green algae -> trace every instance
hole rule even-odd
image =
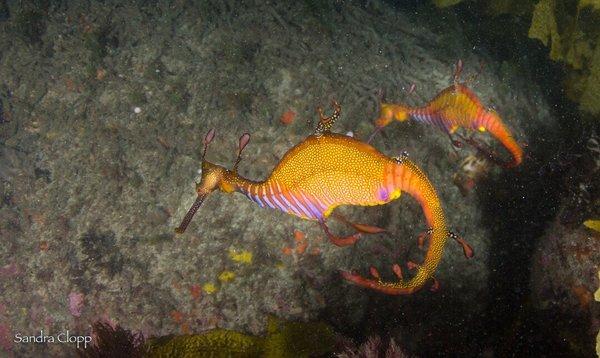
[[[265,342],[264,357],[306,357],[324,354],[331,351],[333,348],[335,339],[333,331],[327,324],[320,322],[305,323],[299,322],[284,322],[270,317],[268,325],[268,334]]]
[[[588,0],[558,2],[554,0],[541,0],[534,7],[529,34],[530,38],[537,39],[550,49],[549,55],[552,60],[566,63],[569,67],[569,73],[565,82],[565,87],[570,98],[580,104],[581,110],[594,114],[600,114],[600,45],[600,33],[595,25],[600,19],[600,2]]]
[[[264,349],[264,338],[250,336],[233,331],[222,329],[215,329],[202,334],[165,337],[154,339],[149,342],[149,357],[195,357],[200,356],[223,357],[253,357],[260,356]]]
[[[267,335],[263,337],[249,335],[227,329],[216,329],[194,335],[170,336],[153,339],[147,342],[147,346],[150,357],[195,357],[199,356],[226,357],[306,357],[328,353],[334,349],[334,334],[332,329],[324,323],[319,322],[313,323],[286,322],[273,318],[269,318],[267,326]]]

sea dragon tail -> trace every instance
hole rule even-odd
[[[420,265],[409,263],[409,268],[417,267],[417,273],[408,281],[404,280],[400,266],[394,264],[393,271],[400,281],[396,282],[386,282],[381,279],[376,269],[371,268],[371,274],[374,278],[365,278],[356,273],[342,272],[343,278],[360,286],[376,290],[391,295],[410,294],[419,290],[429,281],[433,280],[434,273],[442,257],[444,245],[449,235],[446,226],[443,210],[436,191],[424,173],[414,164],[407,159],[403,159],[388,169],[387,180],[393,182],[394,187],[406,192],[420,203],[430,229],[431,237],[424,262]]]
[[[489,111],[476,121],[476,126],[479,131],[483,131],[487,130],[491,135],[497,139],[512,156],[512,161],[506,162],[502,162],[495,160],[501,165],[507,168],[515,167],[522,163],[523,157],[523,150],[515,140],[512,134],[495,111]],[[487,153],[491,158],[495,159],[495,156],[491,153]]]

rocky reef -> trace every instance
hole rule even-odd
[[[193,334],[214,329],[233,330],[255,336],[266,336],[268,315],[296,321],[324,320],[337,332],[362,342],[375,333],[402,344],[402,350],[412,354],[503,352],[513,346],[505,331],[523,310],[515,309],[529,291],[529,264],[535,245],[558,210],[564,168],[553,159],[573,146],[576,114],[561,115],[527,67],[495,59],[485,47],[474,46],[459,17],[427,5],[399,8],[383,1],[266,3],[261,1],[169,2],[69,2],[60,4],[0,2],[0,91],[3,119],[0,123],[0,292],[0,349],[13,354],[61,354],[74,347],[54,344],[26,345],[13,342],[15,333],[58,332],[65,327],[85,335],[97,319],[120,325],[146,337]],[[442,285],[436,294],[425,290],[409,297],[391,297],[352,286],[341,280],[337,269],[357,269],[366,274],[371,264],[390,277],[392,264],[423,260],[416,236],[427,228],[418,204],[407,196],[385,207],[341,208],[346,217],[387,228],[392,234],[371,237],[350,248],[339,248],[327,242],[317,225],[279,212],[261,209],[241,195],[212,195],[183,236],[173,232],[194,199],[203,135],[212,127],[218,131],[206,157],[224,165],[233,165],[238,137],[245,131],[253,136],[240,165],[240,172],[249,178],[265,178],[284,153],[313,130],[315,107],[336,99],[342,106],[342,116],[333,130],[365,138],[372,131],[382,92],[388,100],[421,105],[450,83],[456,59],[462,59],[467,73],[475,73],[483,61],[486,65],[471,87],[504,118],[521,142],[526,142],[529,156],[521,167],[507,171],[483,161],[471,147],[455,151],[444,134],[430,127],[406,123],[390,125],[373,144],[390,156],[405,151],[427,174],[440,194],[450,228],[464,236],[475,249],[476,257],[467,261],[458,245],[449,243],[436,276]],[[336,233],[346,230],[340,225],[332,225]]]

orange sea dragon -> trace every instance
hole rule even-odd
[[[459,137],[485,154],[497,164],[507,168],[517,166],[523,161],[523,151],[513,137],[510,131],[505,125],[496,111],[484,107],[478,97],[464,84],[459,83],[459,78],[462,71],[462,61],[458,60],[454,77],[454,84],[443,90],[427,104],[421,107],[411,107],[399,104],[382,103],[379,117],[375,123],[377,128],[369,140],[382,128],[389,124],[394,119],[401,122],[410,119],[419,122],[436,126],[449,135],[453,145],[458,147],[462,146],[461,142],[453,139],[452,136],[460,126],[469,131],[475,130],[482,132],[487,131],[500,142],[512,156],[512,161],[504,161],[498,158],[492,150],[488,149],[471,137],[467,138],[457,133]]]
[[[466,256],[472,256],[472,249],[458,236],[447,231],[443,210],[435,190],[423,172],[414,164],[404,157],[387,157],[368,144],[352,137],[329,132],[331,127],[340,114],[340,106],[334,102],[335,110],[331,117],[325,117],[319,108],[320,120],[314,133],[287,152],[265,181],[255,181],[244,178],[237,173],[242,151],[249,141],[248,133],[241,135],[237,159],[231,171],[204,159],[207,147],[214,137],[214,129],[208,132],[204,140],[201,181],[196,186],[198,197],[175,232],[183,233],[204,200],[210,193],[218,189],[226,193],[240,192],[262,207],[270,207],[301,218],[316,221],[320,224],[328,238],[337,246],[353,245],[362,234],[373,234],[386,231],[376,227],[342,220],[358,231],[353,235],[342,237],[332,234],[326,224],[326,220],[335,208],[341,205],[373,206],[386,204],[398,198],[403,190],[420,202],[430,229],[419,237],[420,245],[426,234],[431,235],[424,263],[420,265],[409,263],[408,268],[418,267],[416,274],[408,281],[403,280],[400,265],[394,264],[393,271],[398,278],[399,282],[384,282],[375,268],[370,269],[373,278],[366,278],[352,272],[342,272],[343,278],[358,285],[394,295],[412,293],[422,288],[428,281],[433,280],[435,289],[437,282],[432,277],[441,259],[446,240],[449,236],[462,244]]]

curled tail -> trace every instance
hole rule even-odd
[[[486,153],[493,159],[503,166],[507,168],[518,166],[523,161],[523,150],[515,140],[510,131],[505,125],[499,116],[495,111],[488,111],[475,122],[478,130],[483,131],[487,130],[494,137],[499,141],[510,154],[512,156],[512,160],[508,162],[502,162],[496,158],[492,153]],[[483,149],[478,147],[479,150]]]
[[[381,279],[377,270],[371,268],[373,279],[365,278],[357,274],[348,272],[341,272],[344,278],[358,285],[394,295],[410,294],[422,288],[428,281],[432,280],[436,269],[442,257],[444,245],[449,235],[446,226],[443,210],[436,191],[424,173],[414,164],[404,158],[399,164],[395,163],[389,168],[387,182],[393,183],[394,187],[408,193],[420,203],[430,229],[431,235],[425,259],[421,265],[409,265],[417,268],[416,274],[408,281],[404,280],[399,265],[393,265],[393,271],[400,281],[396,282],[386,282]]]

